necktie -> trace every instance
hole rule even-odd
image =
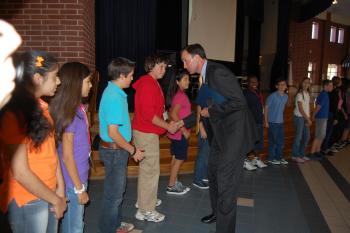
[[[200,112],[201,109],[198,105],[197,110],[197,119],[196,130],[196,134],[200,133],[199,132],[199,128]],[[201,87],[203,83],[203,79],[202,75],[199,75],[198,82],[198,92]]]
[[[200,89],[200,88],[203,83],[203,76],[201,75],[199,75],[198,84],[198,89]]]

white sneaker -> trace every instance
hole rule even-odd
[[[287,165],[289,162],[282,158],[280,161],[280,164]]]
[[[275,159],[273,160],[269,160],[268,162],[275,165],[280,165],[281,163],[281,161]]]
[[[156,203],[156,207],[160,206],[162,203],[161,199],[157,199]],[[138,209],[139,208],[138,203],[137,201],[135,204],[136,209],[137,208]]]
[[[259,168],[263,168],[268,166],[263,162],[259,159],[261,158],[256,157],[251,161],[252,165],[259,167]]]
[[[154,210],[155,211],[144,211],[138,210],[135,216],[135,218],[142,221],[159,222],[163,221],[165,219],[165,215],[162,214]]]
[[[329,150],[330,151],[334,153],[336,153],[340,151],[335,147],[332,146]]]
[[[252,171],[257,169],[258,168],[251,163],[253,162],[250,162],[250,161],[246,159],[244,162],[243,168],[244,168],[249,171]]]
[[[119,228],[117,229],[116,233],[123,232],[130,232],[134,229],[134,225],[130,223],[125,222],[121,222],[121,224]]]

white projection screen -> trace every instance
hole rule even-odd
[[[188,37],[188,44],[199,43],[203,46],[209,59],[220,60],[225,61],[234,62],[235,46],[236,20],[236,0],[189,0],[189,14]]]

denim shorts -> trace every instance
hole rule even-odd
[[[188,149],[188,144],[187,139],[183,136],[182,135],[181,140],[177,140],[171,139],[171,148],[170,146],[171,155],[174,155],[177,160],[185,160],[187,159]]]

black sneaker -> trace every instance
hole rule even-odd
[[[193,182],[193,186],[194,186],[200,189],[209,189],[209,185],[205,184],[207,183],[201,182]]]
[[[177,183],[175,183],[175,185],[171,187],[169,185],[166,190],[167,194],[182,195],[188,192],[188,191],[185,186],[180,185]]]

